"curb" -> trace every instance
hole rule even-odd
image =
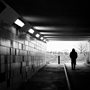
[[[70,82],[69,81],[66,69],[66,65],[64,63],[64,69],[67,82],[68,85],[68,89],[71,90]]]

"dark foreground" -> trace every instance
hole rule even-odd
[[[19,90],[23,90],[21,89],[26,90],[38,90],[36,89],[41,90],[68,90],[68,87],[66,78],[64,70],[64,67],[61,65],[48,65],[44,67],[35,74],[32,78],[22,85],[21,86],[19,89]]]
[[[76,65],[76,69],[74,70],[71,69],[71,67],[70,62],[69,64],[65,64],[65,68],[64,69],[63,65],[51,64],[47,65],[41,69],[29,80],[25,83],[24,83],[20,86],[19,90],[38,90],[36,89],[43,90],[90,90],[90,65],[88,65],[84,63],[79,63]],[[65,70],[67,73],[68,79],[70,87],[68,87],[67,78],[66,80],[66,75]]]
[[[66,69],[68,74],[69,82],[70,82],[71,90],[90,90],[90,65],[89,65],[85,63],[79,63],[76,65],[76,69],[74,70],[72,70],[70,64],[66,64]]]

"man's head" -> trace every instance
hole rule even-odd
[[[73,47],[72,51],[75,52],[75,49]]]

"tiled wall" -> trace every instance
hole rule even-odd
[[[0,90],[6,90],[8,86],[9,88],[8,90],[11,88],[11,90],[12,90],[12,88],[18,87],[21,82],[28,80],[33,75],[43,66],[44,66],[46,62],[45,59],[46,47],[46,43],[45,43],[34,38],[30,35],[24,32],[27,32],[27,29],[30,29],[30,25],[28,25],[25,21],[25,26],[21,28],[14,25],[14,21],[18,18],[21,18],[21,16],[9,6],[5,4],[4,6],[1,2],[0,4]]]
[[[38,40],[34,38],[32,39],[27,39],[27,38],[23,40],[19,39],[18,36],[19,35],[13,35],[16,37],[12,39],[6,39],[6,40],[2,38],[0,38],[0,90],[4,89],[8,87],[14,87],[14,89],[18,85],[23,81],[27,80],[28,79],[43,66],[44,66],[46,62],[45,61],[46,43],[39,41]],[[26,36],[30,36],[29,38],[32,36],[28,35]]]

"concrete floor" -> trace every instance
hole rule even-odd
[[[70,63],[68,63],[66,64],[66,68],[68,75],[69,81],[71,86],[71,90],[90,90],[90,83],[89,85],[90,81],[90,65],[89,65],[85,63],[77,63],[76,68],[77,69],[73,70],[72,71]]]
[[[36,89],[41,90],[68,90],[68,87],[66,78],[63,65],[53,64],[49,64],[47,65],[38,71],[32,78],[22,85],[21,86],[19,89],[20,90],[20,89],[27,90],[38,90]]]
[[[90,90],[90,83],[89,85],[90,79],[90,65],[89,65],[85,63],[77,63],[76,68],[77,69],[73,70],[71,69],[71,65],[70,63],[66,63],[65,66],[66,66],[65,68],[63,67],[64,65],[60,65],[53,63],[47,65],[41,69],[29,80],[25,83],[21,85],[22,86],[18,89],[21,90],[19,89],[23,90],[21,89],[26,90],[38,90],[36,89],[43,90]],[[64,69],[66,68],[66,71],[67,73],[70,86],[70,89],[68,86],[66,78],[66,75]]]

